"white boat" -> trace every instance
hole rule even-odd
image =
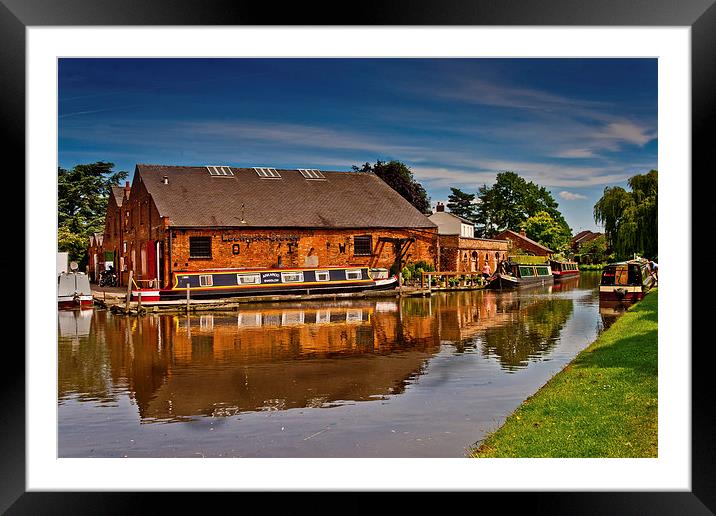
[[[88,276],[82,272],[78,272],[76,262],[70,263],[70,272],[61,272],[58,276],[58,288],[57,292],[58,298],[58,308],[64,309],[85,308],[91,308],[93,304],[93,297]]]

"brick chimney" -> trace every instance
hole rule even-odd
[[[125,184],[124,190],[127,196],[128,196],[131,189],[129,181],[126,181]]]
[[[436,212],[444,212],[445,210],[444,204],[440,202],[438,202],[436,206]]]

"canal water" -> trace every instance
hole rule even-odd
[[[542,386],[620,314],[618,310],[599,309],[597,273],[582,273],[580,277],[543,287],[510,292],[472,291],[434,294],[430,297],[248,305],[236,312],[130,317],[115,315],[105,310],[61,311],[58,315],[58,450],[61,457],[464,457],[487,432],[495,430],[518,405]]]

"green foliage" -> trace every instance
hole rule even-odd
[[[585,243],[580,245],[579,252],[582,257],[582,261],[587,261],[593,263],[602,263],[608,261],[608,248],[606,238],[604,235],[600,235],[600,236]]]
[[[535,265],[548,263],[549,259],[544,256],[522,255],[510,255],[509,258],[511,261],[522,264],[535,264]]]
[[[408,166],[399,161],[393,160],[387,163],[378,160],[374,166],[366,162],[360,167],[353,165],[352,170],[359,172],[373,172],[422,213],[427,214],[431,214],[430,200],[425,190],[420,183],[415,180],[412,172]]]
[[[479,227],[477,232],[480,236],[489,238],[502,231],[508,229],[518,231],[527,219],[534,216],[543,211],[548,213],[556,223],[564,228],[567,233],[571,235],[571,230],[563,216],[558,210],[558,204],[547,189],[525,180],[514,172],[502,172],[497,175],[495,184],[491,187],[484,185],[479,188],[475,220]]]
[[[70,170],[58,168],[58,251],[68,251],[70,260],[78,261],[81,265],[86,263],[88,242],[90,235],[95,232],[102,232],[104,228],[104,220],[108,198],[111,193],[111,187],[117,185],[129,174],[125,171],[113,172],[114,163],[106,162],[77,165]]]
[[[658,173],[655,169],[647,173],[635,175],[628,180],[628,184],[632,191],[629,192],[620,187],[606,187],[603,196],[594,206],[594,220],[603,225],[607,236],[607,244],[614,252],[618,259],[624,259],[630,257],[635,253],[644,256],[653,258],[658,253]]]
[[[421,272],[431,272],[435,271],[435,267],[430,263],[426,261],[421,261],[415,262],[411,262],[406,264],[402,271],[404,280],[407,281],[413,279],[418,282],[421,278]]]
[[[410,281],[410,280],[413,276],[413,274],[409,268],[408,267],[404,267],[402,271],[402,273],[404,281]]]
[[[579,270],[582,271],[600,271],[605,267],[606,263],[584,264],[580,263],[579,266]]]
[[[448,200],[447,207],[450,212],[455,215],[471,221],[474,221],[476,214],[476,207],[474,203],[476,195],[464,192],[457,188],[451,187],[452,193],[449,195]]]
[[[549,248],[555,251],[565,251],[569,246],[571,239],[571,233],[568,228],[560,224],[546,211],[541,211],[530,217],[524,222],[523,226],[528,237]]]

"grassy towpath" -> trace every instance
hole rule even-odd
[[[483,440],[471,453],[470,457],[656,457],[658,452],[657,399],[658,374],[657,343],[658,291],[654,288],[642,301],[632,306],[574,360],[508,417],[503,426]]]

